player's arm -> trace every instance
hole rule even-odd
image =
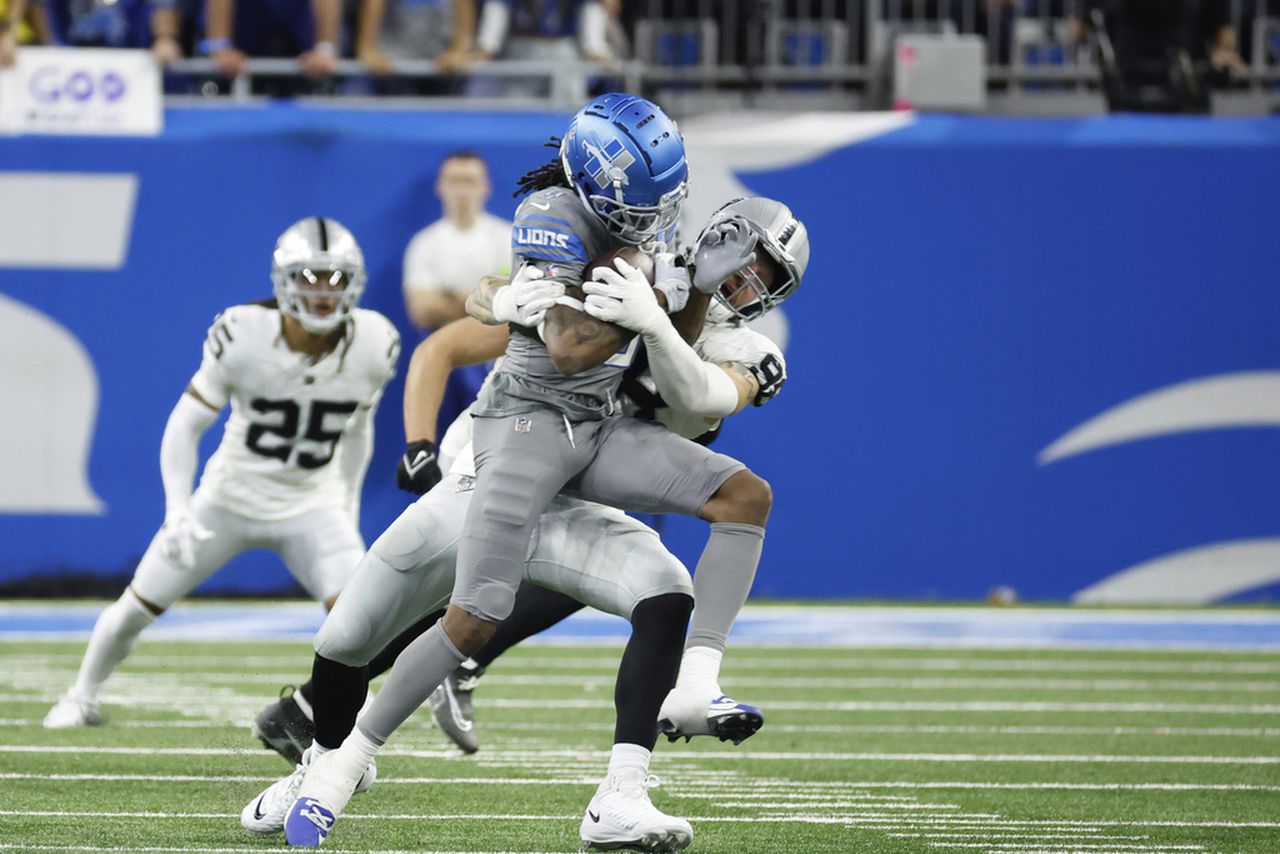
[[[565,297],[548,311],[540,331],[552,362],[565,375],[574,375],[602,364],[626,345],[636,333],[615,324],[592,317],[582,309],[585,292],[575,285],[565,288]]]
[[[487,362],[504,354],[509,339],[506,326],[488,326],[472,318],[463,318],[436,331],[417,346],[412,354],[406,378],[404,397],[404,419],[406,439],[410,442],[421,440],[436,441],[438,434],[437,418],[450,372],[456,368]]]
[[[499,290],[508,285],[508,279],[496,276],[485,276],[480,283],[467,297],[465,301],[465,310],[467,314],[484,324],[495,325],[503,322],[496,319],[493,312],[493,300]]]

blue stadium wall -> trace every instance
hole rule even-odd
[[[806,284],[786,309],[790,380],[774,404],[733,419],[719,445],[771,480],[776,500],[755,592],[776,597],[982,598],[996,585],[1011,585],[1026,599],[1062,600],[1117,588],[1122,602],[1177,589],[1184,602],[1267,597],[1280,579],[1280,202],[1280,120],[1108,119],[1037,121],[936,117],[801,117],[779,156],[778,131],[755,150],[749,131],[689,133],[690,146],[711,139],[694,168],[716,190],[738,187],[784,199],[809,223],[814,253]],[[115,270],[0,266],[3,420],[0,478],[12,478],[0,514],[0,582],[65,572],[117,575],[130,571],[163,516],[156,450],[167,414],[197,364],[205,327],[223,306],[269,295],[269,254],[275,234],[296,218],[322,212],[344,220],[363,241],[372,274],[365,304],[389,315],[413,344],[400,296],[400,257],[410,235],[440,214],[431,188],[437,163],[450,150],[473,147],[489,159],[496,189],[490,210],[510,216],[514,179],[546,158],[539,144],[563,127],[564,115],[338,113],[280,106],[272,109],[168,111],[164,136],[153,139],[0,138],[0,178],[29,173],[133,175],[138,185],[122,262]],[[392,474],[402,441],[398,377],[379,415],[377,449],[365,490],[363,531],[370,540],[405,506]],[[206,584],[205,590],[272,589],[289,581],[272,555],[244,555]],[[85,498],[57,507],[24,505],[24,494],[40,494],[82,456]],[[672,519],[665,536],[692,567],[706,526]],[[15,327],[32,322],[63,342],[45,365],[41,334]]]

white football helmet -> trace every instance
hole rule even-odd
[[[752,320],[765,314],[788,298],[799,286],[809,263],[810,249],[806,227],[785,204],[765,197],[750,197],[732,200],[714,213],[700,234],[698,242],[710,231],[726,221],[735,221],[743,224],[756,235],[758,248],[776,263],[775,280],[767,286],[753,267],[747,267],[735,274],[715,295],[716,301],[708,315],[713,319],[721,321],[735,317],[745,320]],[[751,289],[756,298],[735,308],[732,300],[744,289]]]
[[[309,217],[292,224],[279,238],[273,251],[271,276],[275,295],[280,311],[297,319],[309,333],[322,334],[334,330],[349,318],[363,291],[367,277],[362,251],[350,231],[333,218]]]

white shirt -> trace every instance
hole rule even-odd
[[[412,238],[405,252],[403,286],[406,294],[413,290],[449,290],[465,294],[474,290],[482,278],[489,275],[508,275],[511,268],[511,223],[496,216],[482,212],[470,228],[462,230],[446,219],[441,219],[420,231]]]
[[[384,387],[394,374],[399,354],[399,336],[390,321],[375,311],[355,308],[344,339],[318,362],[289,348],[283,338],[280,310],[266,303],[229,307],[214,320],[205,343],[202,363],[190,384],[210,404],[220,409],[230,401],[231,409],[219,447],[205,465],[199,489],[215,503],[242,516],[265,521],[291,518],[320,507],[346,507],[360,489],[363,472],[344,475],[348,454],[367,454],[367,447],[351,447],[344,437],[367,430]]]

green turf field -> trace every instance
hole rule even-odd
[[[762,648],[734,647],[725,668],[725,690],[766,708],[765,730],[739,748],[703,741],[658,747],[653,770],[663,782],[654,803],[693,822],[696,852],[1233,852],[1280,853],[1280,655],[1240,653]],[[240,807],[289,767],[250,738],[247,723],[260,707],[309,669],[310,647],[299,643],[144,642],[107,687],[107,726],[77,731],[45,732],[38,722],[74,676],[83,642],[0,641],[0,844],[4,851],[231,851],[282,848],[284,839],[249,837],[238,825]],[[610,740],[612,678],[621,648],[535,646],[513,652],[491,669],[475,694],[483,751],[467,758],[450,749],[423,712],[407,725],[379,759],[380,783],[355,801],[324,847],[332,851],[570,851],[578,849],[577,823],[605,763]]]

